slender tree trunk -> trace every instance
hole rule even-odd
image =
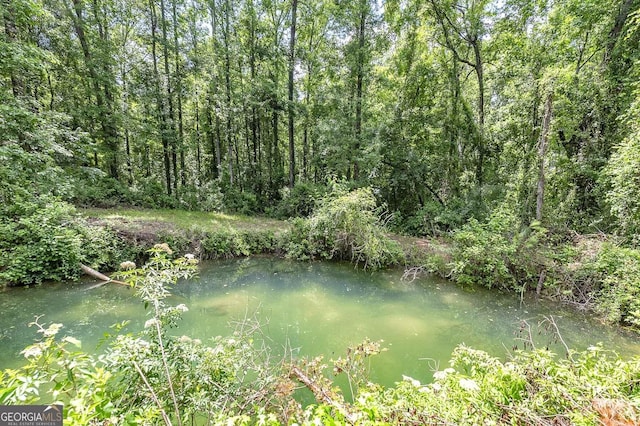
[[[536,220],[541,222],[543,218],[544,195],[545,185],[545,169],[544,167],[550,126],[552,118],[552,105],[553,93],[551,88],[549,93],[547,96],[541,134],[539,139],[538,152],[539,171],[538,175],[536,209]]]
[[[196,156],[196,184],[199,186],[201,182],[201,142],[200,123],[199,108],[199,94],[196,88],[195,109],[195,134]]]
[[[261,166],[258,160],[258,153],[259,149],[258,144],[258,114],[256,104],[256,98],[250,96],[251,110],[251,119],[249,124],[251,136],[251,144],[252,160],[249,162],[252,164],[251,171],[254,182],[254,191],[258,188],[258,177]],[[249,37],[249,57],[250,79],[249,84],[252,85],[256,84],[256,17],[255,8],[253,0],[249,0],[248,5],[249,23],[248,27]]]
[[[167,130],[169,133],[169,144],[171,156],[171,161],[173,177],[173,188],[177,193],[177,183],[178,179],[177,164],[176,136],[175,129],[173,97],[173,91],[169,61],[169,47],[165,4],[165,0],[160,0],[163,58],[166,87],[168,110]]]
[[[231,98],[231,89],[230,74],[231,70],[230,59],[230,48],[229,44],[230,32],[230,18],[231,10],[229,0],[225,0],[225,20],[224,35],[223,37],[225,46],[225,80],[226,102],[226,133],[229,180],[231,186],[234,186],[234,178],[233,155],[231,115],[232,111]]]
[[[289,185],[292,189],[295,184],[295,152],[294,129],[294,78],[295,56],[296,19],[297,17],[297,0],[292,0],[291,11],[290,47],[289,58],[288,102],[288,121],[289,143]]]
[[[170,153],[170,140],[168,136],[168,122],[167,113],[164,102],[164,98],[161,91],[160,82],[160,77],[157,62],[157,37],[156,33],[157,27],[157,16],[155,8],[155,0],[149,0],[151,16],[152,48],[152,58],[154,78],[154,85],[158,112],[161,122],[160,130],[163,149],[163,155],[166,189],[168,195],[172,195],[171,164]]]
[[[365,59],[365,29],[367,14],[367,0],[361,0],[360,7],[361,7],[357,33],[358,41],[357,66],[356,84],[355,115],[355,140],[353,164],[353,179],[356,180],[359,178],[359,159],[361,146],[362,130],[363,87]]]
[[[211,113],[211,103],[214,102],[215,128],[215,137],[213,131],[211,136],[212,146],[212,155],[215,160],[215,171],[214,175],[218,180],[222,180],[222,166],[220,130],[220,118],[218,112],[218,106],[216,98],[218,75],[216,68],[218,57],[218,51],[217,30],[218,25],[216,0],[209,0],[209,6],[211,22],[212,39],[213,47],[211,74],[210,92],[211,92],[208,112]],[[212,118],[209,114],[208,119]]]
[[[195,115],[195,137],[196,159],[196,176],[195,183],[198,188],[202,181],[202,163],[201,142],[199,96],[199,91],[197,83],[195,89],[194,109]],[[196,77],[200,75],[199,66],[199,61],[200,55],[198,49],[198,34],[196,20],[195,18],[194,20],[190,22],[190,27],[192,34],[193,42],[194,62],[193,73]]]
[[[124,65],[121,65],[121,78],[123,90],[122,91],[122,112],[125,120],[124,125],[125,149],[126,156],[127,178],[128,183],[130,186],[133,182],[133,175],[131,154],[130,139],[128,120],[129,109],[128,100],[128,91],[127,78]]]
[[[208,127],[209,144],[211,152],[212,157],[210,165],[210,171],[212,177],[218,179],[219,177],[219,168],[216,161],[219,155],[218,152],[218,148],[219,146],[216,141],[215,129],[214,122],[212,118],[212,113],[213,115],[210,98],[207,104],[206,115]]]
[[[309,145],[309,138],[310,104],[311,77],[312,67],[310,61],[307,65],[307,88],[305,94],[305,112],[303,134],[303,157],[302,161],[303,171],[303,176],[306,182],[308,178],[308,167]]]
[[[177,15],[176,0],[172,0],[172,17],[173,31],[174,53],[174,61],[176,92],[178,120],[178,135],[177,146],[180,156],[180,181],[182,186],[186,186],[185,154],[182,99],[182,73],[180,63],[178,36],[178,26]]]
[[[476,173],[476,181],[478,182],[478,186],[481,187],[483,183],[485,152],[485,136],[484,132],[485,124],[485,113],[484,109],[485,105],[484,96],[484,83],[483,60],[481,55],[480,40],[476,40],[473,44],[473,48],[475,59],[475,69],[478,87],[478,100],[477,100],[479,136],[478,147],[478,157]]]

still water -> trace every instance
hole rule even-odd
[[[431,381],[434,368],[445,368],[454,348],[463,343],[504,359],[515,346],[522,347],[519,331],[523,320],[532,326],[536,347],[547,347],[553,336],[535,327],[541,321],[552,316],[566,344],[573,349],[584,349],[593,344],[602,343],[628,357],[640,354],[640,339],[615,328],[602,325],[585,314],[527,297],[522,301],[517,296],[479,289],[464,289],[443,280],[427,277],[410,282],[401,280],[402,271],[396,270],[372,273],[358,270],[347,264],[294,262],[273,258],[253,258],[203,263],[197,279],[177,284],[169,300],[171,304],[185,303],[189,309],[176,333],[203,339],[232,333],[230,323],[248,316],[256,316],[264,325],[263,331],[275,352],[287,344],[297,356],[314,356],[323,354],[327,360],[342,355],[348,346],[360,343],[363,339],[384,340],[385,351],[371,360],[372,380],[388,386],[408,375],[425,382]],[[31,288],[13,288],[0,291],[0,369],[19,366],[22,362],[20,351],[35,339],[36,331],[26,325],[37,315],[43,315],[40,321],[64,323],[61,335],[71,335],[83,341],[84,350],[93,351],[111,324],[130,318],[129,330],[140,329],[147,316],[142,304],[128,287],[111,284],[91,289],[95,282],[84,281],[77,283],[52,284]],[[564,353],[563,345],[551,344],[551,350]]]

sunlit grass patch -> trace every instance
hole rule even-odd
[[[282,221],[261,217],[249,217],[241,215],[235,215],[224,213],[161,209],[156,210],[146,209],[119,208],[107,209],[87,208],[79,211],[86,216],[101,219],[113,225],[129,225],[132,221],[135,228],[136,222],[140,225],[145,222],[158,222],[186,230],[202,231],[233,230],[269,230],[277,232],[289,229],[289,223]]]

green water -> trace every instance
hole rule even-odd
[[[434,367],[444,369],[454,347],[463,343],[504,359],[515,345],[523,347],[517,332],[523,319],[532,325],[536,346],[545,347],[552,337],[543,331],[539,335],[535,325],[547,316],[553,317],[566,344],[575,349],[582,349],[599,342],[628,356],[640,354],[640,339],[599,323],[585,314],[530,298],[525,299],[482,289],[466,290],[448,282],[432,278],[424,278],[409,282],[401,281],[402,271],[398,270],[374,273],[354,270],[353,266],[345,264],[291,262],[273,258],[256,258],[206,263],[202,266],[198,279],[177,285],[169,301],[174,304],[185,303],[189,308],[180,327],[174,332],[203,339],[231,333],[229,323],[247,316],[257,316],[264,324],[264,332],[276,352],[288,344],[299,357],[324,354],[327,359],[340,357],[347,346],[359,343],[365,338],[383,341],[387,351],[372,359],[372,379],[388,386],[408,375],[425,382],[430,381]],[[132,320],[129,330],[140,328],[147,317],[141,302],[135,298],[131,289],[112,284],[90,289],[95,282],[85,281],[80,283],[46,285],[34,288],[7,289],[0,293],[0,369],[22,364],[20,351],[35,338],[35,330],[26,326],[37,315],[44,314],[42,321],[64,323],[63,333],[81,339],[85,350],[92,351],[111,324],[127,319]],[[551,349],[562,353],[562,345],[554,344]]]

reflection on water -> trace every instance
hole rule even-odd
[[[571,348],[582,349],[599,342],[628,356],[640,353],[640,341],[633,336],[625,336],[617,329],[601,325],[584,314],[527,298],[521,305],[519,297],[479,289],[467,290],[441,280],[425,278],[409,283],[400,280],[401,270],[374,273],[354,270],[352,265],[328,263],[300,263],[271,258],[260,258],[213,262],[204,265],[198,279],[175,287],[169,303],[184,303],[190,308],[176,333],[205,339],[230,333],[229,322],[255,315],[264,323],[264,332],[276,351],[287,345],[299,356],[325,355],[327,359],[340,357],[347,346],[357,344],[367,337],[373,340],[383,340],[387,350],[372,360],[372,379],[389,386],[406,374],[426,382],[431,380],[433,366],[443,368],[455,346],[464,343],[503,358],[514,346],[523,347],[516,334],[523,320],[532,325],[536,345],[541,348],[549,344],[550,336],[538,333],[534,326],[546,316],[553,316],[564,339]],[[88,290],[93,282],[49,285],[28,289],[8,289],[0,294],[0,368],[20,365],[19,352],[35,338],[35,330],[25,327],[37,315],[44,314],[43,321],[64,323],[63,332],[81,339],[85,349],[92,350],[111,324],[127,319],[133,320],[128,329],[134,329],[144,323],[146,313],[130,288],[108,285]],[[563,347],[551,345],[551,349],[561,353]]]

